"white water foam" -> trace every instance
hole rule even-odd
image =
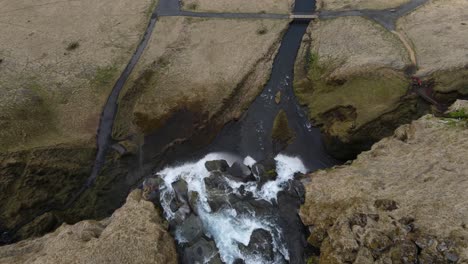
[[[256,160],[249,156],[248,156],[244,158],[243,163],[245,165],[251,167],[256,163]]]
[[[171,200],[176,196],[171,184],[181,179],[186,180],[189,192],[197,192],[199,195],[198,214],[209,237],[213,238],[219,251],[222,260],[227,263],[232,263],[235,259],[239,258],[243,259],[246,264],[267,263],[258,256],[244,256],[238,247],[238,243],[248,246],[253,231],[260,228],[269,231],[273,239],[274,252],[280,253],[287,261],[289,257],[288,251],[281,240],[281,232],[275,224],[265,219],[261,219],[254,214],[256,213],[238,215],[234,209],[230,208],[221,209],[216,212],[212,212],[208,202],[208,195],[205,188],[204,178],[209,177],[210,174],[205,167],[205,162],[213,160],[226,160],[229,165],[242,159],[227,153],[210,153],[197,162],[189,163],[174,167],[168,167],[157,173],[164,181],[164,186],[161,187],[161,204],[164,210],[166,218],[170,220],[177,215],[171,211],[170,206]],[[231,181],[226,179],[233,190],[233,192],[239,194],[239,187],[243,185],[247,190],[253,193],[254,197],[265,200],[270,202],[276,200],[278,192],[282,190],[287,182],[294,177],[295,172],[306,173],[307,170],[299,158],[280,154],[275,158],[278,176],[275,181],[270,181],[264,184],[260,190],[257,189],[257,183],[253,182],[243,183]],[[248,155],[242,162],[251,167],[256,161]],[[180,243],[185,241],[181,234],[177,233],[176,238]],[[280,258],[279,254],[275,254],[276,258],[275,262],[280,262]]]

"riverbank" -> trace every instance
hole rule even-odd
[[[301,103],[306,106],[312,123],[320,128],[325,137],[327,149],[333,156],[345,160],[354,159],[361,151],[369,149],[372,144],[382,138],[391,134],[396,127],[433,111],[427,103],[411,92],[413,87],[412,78],[417,76],[430,91],[429,96],[440,105],[448,106],[457,98],[467,95],[465,78],[468,61],[465,55],[468,45],[460,38],[468,33],[465,10],[468,6],[466,1],[411,1],[392,10],[375,10],[365,9],[366,3],[357,2],[347,10],[335,11],[319,11],[320,20],[310,26],[302,46],[295,70],[295,91]],[[333,1],[329,1],[331,10]]]

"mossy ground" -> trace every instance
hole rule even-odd
[[[308,72],[307,77],[301,80],[297,80],[294,85],[296,95],[302,104],[308,106],[310,117],[314,120],[316,124],[329,128],[334,127],[331,132],[336,136],[345,137],[349,130],[358,128],[378,117],[384,113],[392,110],[397,106],[397,102],[408,92],[408,82],[403,73],[388,69],[377,69],[368,72],[341,78],[336,78],[332,74],[339,62],[330,60],[321,59],[316,53],[312,53],[308,62]],[[326,113],[342,107],[351,107],[355,109],[356,113],[355,119],[350,123],[348,119],[343,123],[344,127],[340,128],[337,124],[332,122],[338,120],[327,120]]]
[[[287,144],[291,143],[294,138],[294,133],[289,126],[287,116],[284,110],[280,110],[276,117],[275,118],[273,125],[272,132],[272,139],[279,142],[283,144]]]

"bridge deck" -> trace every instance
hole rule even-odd
[[[309,14],[293,13],[295,14],[290,14],[289,18],[290,17],[292,19],[302,19],[307,20],[307,19],[311,20],[319,18],[317,14]]]

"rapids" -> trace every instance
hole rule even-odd
[[[262,229],[269,232],[273,240],[274,263],[282,263],[289,260],[289,254],[283,240],[283,232],[276,222],[275,218],[267,217],[253,210],[248,212],[239,212],[232,207],[223,207],[215,212],[209,205],[209,195],[204,180],[211,175],[205,166],[206,161],[219,160],[226,160],[230,166],[235,162],[242,162],[247,166],[251,167],[257,162],[250,157],[244,159],[228,153],[211,153],[196,162],[187,163],[172,167],[168,167],[156,173],[163,181],[160,187],[160,200],[166,219],[170,222],[188,212],[181,210],[174,212],[171,208],[171,202],[178,196],[172,185],[182,179],[187,183],[188,196],[195,192],[199,195],[195,210],[203,225],[204,234],[209,238],[213,239],[219,251],[221,260],[226,263],[232,263],[237,259],[241,259],[246,263],[261,263],[272,262],[264,260],[262,254],[244,254],[239,248],[240,243],[245,246],[249,245],[252,233],[255,229]],[[258,181],[238,182],[223,176],[233,191],[224,195],[235,194],[242,200],[243,196],[250,194],[257,200],[263,200],[273,204],[277,202],[278,193],[286,188],[288,181],[294,178],[295,173],[306,173],[307,169],[299,158],[280,154],[275,157],[277,176],[275,180],[268,181],[260,187]],[[181,233],[178,225],[175,229],[175,237],[179,244],[188,242]],[[205,263],[209,263],[210,255],[205,259]],[[254,171],[252,175],[256,176]]]

